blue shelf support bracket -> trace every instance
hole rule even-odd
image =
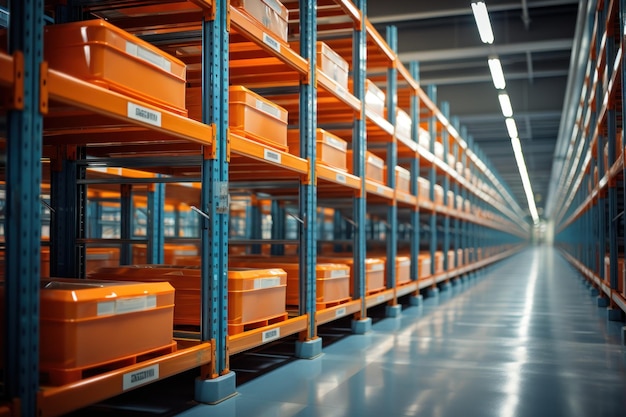
[[[271,200],[271,206],[270,206],[272,222],[271,229],[271,239],[281,240],[285,239],[285,207],[280,201],[273,199],[275,200]],[[270,248],[271,255],[276,256],[280,256],[284,255],[284,244],[272,244]]]
[[[227,0],[213,0],[213,14],[207,17],[202,26],[202,121],[215,127],[212,145],[204,147],[201,175],[201,210],[204,214],[201,219],[201,310],[201,323],[200,334],[202,341],[211,341],[214,353],[212,363],[201,368],[201,375],[196,381],[196,400],[207,403],[215,403],[235,395],[235,375],[229,368],[228,337],[228,230],[229,200],[228,177],[229,146],[228,125],[228,81],[229,9]]]
[[[360,100],[360,110],[354,122],[353,133],[353,173],[361,179],[361,186],[359,195],[354,198],[353,211],[353,218],[356,223],[354,227],[353,239],[354,273],[353,271],[354,287],[353,298],[361,299],[361,308],[352,326],[354,333],[363,333],[371,329],[371,319],[367,318],[365,294],[366,222],[366,192],[365,169],[365,153],[367,149],[365,117],[365,86],[367,53],[366,44],[366,19],[361,19],[360,26],[353,31],[353,74],[354,96]],[[362,16],[366,16],[367,0],[357,0],[356,4],[360,11]]]
[[[76,184],[77,179],[84,178],[84,169],[77,164],[78,151],[75,147],[59,146],[55,156],[51,161],[50,185],[51,189],[51,205],[54,210],[51,214],[50,244],[50,275],[57,277],[83,277],[85,262],[85,246],[76,244],[76,239],[86,237],[85,231],[80,222],[83,217],[78,214],[84,206],[85,186]]]
[[[162,264],[164,261],[164,232],[165,198],[165,183],[156,183],[149,186],[147,195],[148,199],[147,210],[147,225],[148,249],[147,253],[148,257],[147,262],[153,264]]]
[[[411,237],[410,241],[411,265],[411,280],[419,280],[419,271],[418,262],[420,247],[420,213],[418,204],[411,212]],[[412,93],[410,99],[410,115],[412,120],[411,131],[411,137],[415,142],[419,142],[420,101],[417,93]],[[420,160],[418,155],[411,160],[411,194],[416,196],[419,195],[418,184],[418,179],[420,175]],[[409,66],[410,73],[414,80],[419,81],[419,66],[418,62],[411,62]]]
[[[386,232],[386,284],[387,288],[395,288],[397,280],[396,262],[397,254],[398,228],[398,210],[395,198],[388,203],[387,212],[387,218],[388,228]],[[387,69],[387,90],[386,95],[387,105],[388,120],[395,128],[396,122],[397,96],[397,73],[396,64],[394,61],[391,66]],[[394,137],[392,141],[387,144],[387,185],[392,189],[396,188],[395,168],[397,164],[397,139]],[[397,28],[389,25],[386,29],[386,39],[388,44],[393,51],[397,53]],[[394,292],[394,298],[390,301],[390,305],[394,306],[398,303]],[[388,310],[388,315],[398,315],[397,310]]]
[[[132,195],[132,184],[120,184],[120,237],[122,240],[120,251],[120,265],[129,265],[133,263],[132,254],[132,247],[130,243],[132,235],[133,204]]]
[[[14,56],[14,60],[21,68],[17,69],[15,76],[23,82],[23,91],[14,90],[13,105],[7,116],[8,137],[6,143],[6,194],[5,221],[6,244],[5,263],[5,306],[2,314],[5,321],[4,332],[5,349],[4,366],[4,397],[15,404],[14,414],[28,417],[37,415],[37,393],[39,389],[39,295],[40,275],[41,206],[40,202],[43,110],[41,104],[42,92],[40,86],[43,75],[43,41],[44,9],[43,0],[9,1],[10,20],[8,52]]]
[[[296,344],[296,355],[301,358],[312,358],[321,354],[322,346],[322,340],[317,336],[316,311],[316,271],[317,249],[316,233],[317,229],[317,199],[315,163],[316,159],[316,146],[315,142],[317,121],[317,98],[315,77],[316,67],[317,18],[314,0],[300,1],[300,55],[309,61],[309,78],[300,82],[300,155],[309,161],[309,170],[308,177],[301,180],[299,194],[300,217],[303,221],[299,225],[300,250],[299,254],[300,272],[300,315],[308,314],[308,329]]]

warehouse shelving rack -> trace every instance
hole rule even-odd
[[[417,303],[419,291],[470,274],[511,254],[527,236],[530,228],[519,225],[525,216],[478,149],[449,118],[445,103],[440,111],[432,88],[430,97],[419,85],[416,63],[407,70],[394,53],[396,34],[391,27],[383,38],[366,18],[366,1],[284,1],[294,17],[289,29],[298,39],[299,51],[274,38],[241,11],[222,0],[161,1],[164,14],[107,15],[112,22],[171,53],[183,48],[189,71],[189,83],[204,87],[204,124],[92,85],[47,67],[42,61],[41,28],[45,11],[56,9],[58,16],[82,17],[86,11],[98,15],[126,7],[154,7],[154,2],[124,0],[63,2],[12,1],[10,30],[17,32],[7,52],[0,52],[0,87],[16,98],[8,115],[7,166],[7,204],[26,202],[19,212],[7,212],[6,294],[9,301],[4,319],[8,339],[18,341],[6,355],[5,396],[9,402],[0,415],[58,415],[121,393],[123,377],[151,366],[159,367],[159,379],[193,368],[201,368],[196,395],[200,401],[215,402],[234,393],[234,378],[227,362],[230,355],[291,334],[300,334],[297,356],[311,358],[322,350],[316,326],[340,317],[354,315],[354,332],[368,331],[367,308],[388,302],[388,315],[398,314],[398,297],[411,293]],[[153,183],[147,196],[153,215],[147,234],[152,262],[162,260],[163,230],[158,220],[163,213],[163,184],[174,182],[200,182],[202,300],[202,324],[199,334],[179,333],[179,351],[60,387],[38,387],[38,316],[40,173],[41,160],[52,162],[51,189],[55,219],[50,242],[55,275],[81,277],[80,261],[84,255],[84,224],[72,222],[75,215],[84,220],[85,186],[98,182],[86,169],[91,164],[142,169],[156,174],[144,180],[125,177],[107,180],[124,184]],[[276,187],[264,195],[297,200],[301,299],[299,312],[285,321],[228,337],[227,328],[228,192],[262,183],[251,179],[251,169],[256,177],[272,178]],[[348,207],[352,207],[350,234],[355,266],[353,301],[316,312],[315,308],[316,210],[339,196],[349,196]],[[235,81],[255,89],[289,109],[291,124],[300,130],[300,156],[267,147],[228,129],[227,84]],[[387,263],[386,290],[375,294],[365,295],[364,260],[367,255],[366,217],[376,222],[379,217],[385,230]],[[354,175],[317,163],[314,141],[317,126],[330,127],[352,140]],[[354,94],[340,87],[315,66],[315,40],[324,39],[351,64]],[[420,244],[427,244],[433,258],[440,239],[444,249],[466,249],[467,257],[461,268],[447,265],[444,271],[421,279],[417,268]],[[398,287],[394,269],[400,212],[407,214],[411,264],[411,282]],[[471,170],[468,178],[418,143],[420,120],[430,125],[432,141],[441,136],[446,151]],[[365,77],[371,78],[387,92],[387,119],[376,115],[365,107]],[[364,178],[366,149],[384,156],[388,169],[385,185]],[[414,121],[410,139],[395,133],[395,106],[407,110]],[[160,126],[127,117],[129,102],[161,116]],[[393,167],[398,164],[410,169],[412,176],[410,193],[396,190]],[[482,211],[446,207],[449,188]],[[417,179],[422,169],[431,175],[429,198],[420,198]],[[444,205],[433,203],[435,182],[444,185]],[[69,233],[76,236],[77,251],[66,250],[61,239]],[[129,216],[124,214],[122,242],[129,237]],[[428,240],[420,241],[427,217],[431,232]],[[18,320],[24,307],[32,312],[28,320]],[[122,213],[131,205],[129,196],[122,198]],[[271,214],[283,220],[279,203]],[[501,250],[487,254],[488,246],[502,246]],[[480,187],[469,179],[478,177],[486,186]],[[437,227],[443,227],[443,239],[437,237]],[[18,129],[36,128],[34,135]],[[476,256],[480,247],[485,253],[480,259]],[[21,151],[27,142],[31,153]],[[19,53],[27,49],[34,57]],[[283,232],[277,227],[274,238]]]
[[[581,89],[577,115],[566,160],[565,168],[559,180],[556,221],[558,242],[569,261],[580,270],[593,287],[593,293],[599,294],[598,306],[608,307],[608,318],[614,320],[620,320],[626,310],[626,294],[624,290],[623,262],[624,256],[624,150],[623,127],[624,71],[623,64],[624,42],[624,2],[619,0],[591,2],[588,11],[588,26],[586,34],[590,40],[589,59],[584,71],[585,77]]]

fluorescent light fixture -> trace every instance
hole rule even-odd
[[[505,121],[508,133],[511,139],[517,138],[518,137],[518,133],[515,121],[513,118],[507,118]]]
[[[471,2],[472,9],[474,16],[479,32],[482,43],[492,44],[494,40],[494,37],[492,29],[488,12],[486,6],[485,2]]]
[[[520,175],[524,189],[526,195],[530,213],[534,223],[537,224],[539,220],[538,214],[530,181],[524,159],[519,138],[517,137],[511,138],[511,142]]]
[[[492,58],[488,60],[488,63],[492,77],[493,82],[496,89],[503,89],[506,87],[506,83],[503,72],[500,60],[497,58]]]
[[[500,93],[498,97],[499,99],[500,104],[503,116],[506,118],[509,118],[513,116],[513,112],[509,96],[505,93]]]

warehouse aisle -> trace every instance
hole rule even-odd
[[[427,416],[455,417],[558,416],[626,416],[626,349],[622,347],[619,333],[622,323],[607,323],[605,310],[596,308],[594,299],[570,266],[551,248],[541,247],[527,250],[489,269],[483,277],[458,286],[434,299],[427,300],[422,308],[406,308],[400,318],[380,320],[368,335],[353,335],[327,347],[319,359],[295,361],[240,386],[238,396],[215,406],[197,406],[179,415],[187,417],[202,416],[308,417]]]

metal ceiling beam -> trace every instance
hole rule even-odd
[[[384,16],[370,17],[370,21],[374,24],[385,24],[394,23],[417,20],[423,20],[472,15],[471,7],[469,7],[464,8],[432,10],[421,12],[397,14],[388,15]],[[536,8],[560,6],[579,3],[577,0],[550,0],[548,1],[542,1],[532,2],[528,4],[528,8]],[[515,10],[519,10],[522,8],[519,2],[497,5],[489,5],[489,12],[491,13]]]
[[[488,73],[483,75],[477,75],[473,76],[463,75],[452,77],[448,77],[430,78],[427,76],[422,75],[420,78],[420,85],[427,85],[434,84],[439,86],[446,85],[451,85],[470,84],[482,82],[491,82],[492,78]],[[569,74],[566,68],[561,70],[556,70],[534,71],[532,74],[532,79],[542,78],[565,77]],[[506,76],[506,80],[530,79],[531,75],[527,72],[515,72],[511,73],[507,72]]]
[[[500,57],[515,54],[525,54],[528,52],[548,52],[566,50],[571,50],[573,45],[573,40],[570,38],[546,40],[532,42],[526,42],[502,45],[480,46],[467,48],[445,49],[416,52],[406,52],[398,54],[401,61],[406,62],[414,61],[421,62],[456,60],[482,57],[487,58],[492,55],[499,55]]]

